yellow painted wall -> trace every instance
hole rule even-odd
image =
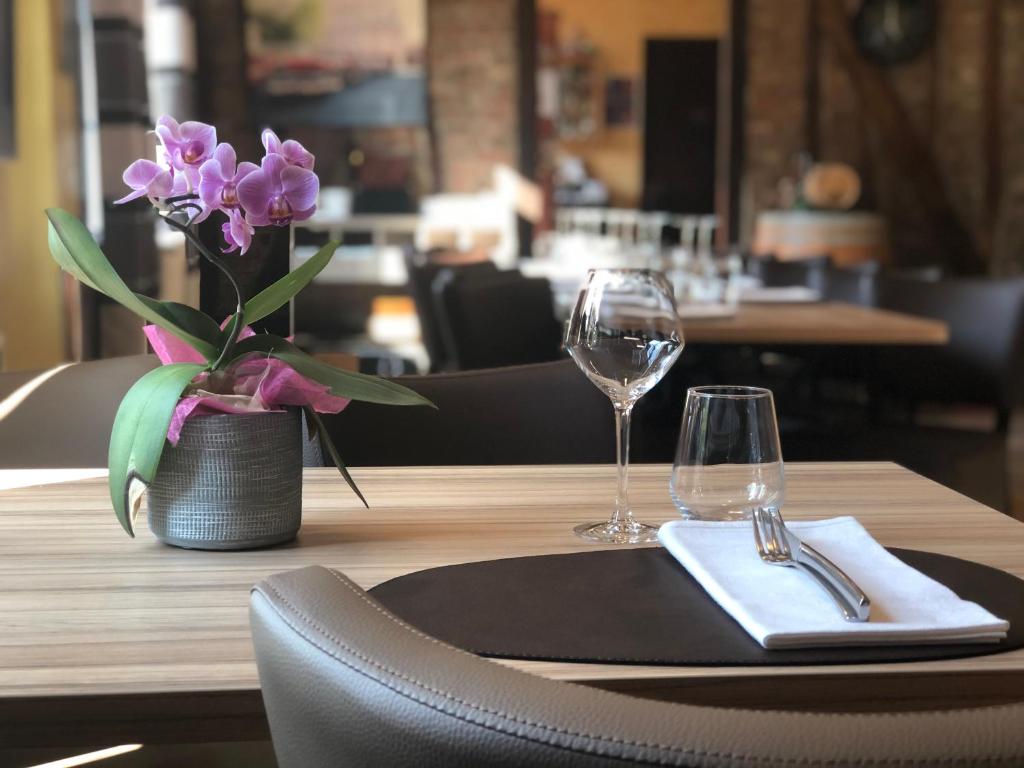
[[[43,211],[48,206],[68,204],[67,180],[77,178],[76,169],[62,170],[60,160],[68,148],[60,127],[67,116],[60,104],[66,104],[70,94],[68,81],[58,68],[58,27],[54,0],[14,0],[14,42],[16,158],[0,160],[0,333],[6,338],[5,363],[6,370],[42,368],[60,362],[65,356],[64,322],[61,295],[62,278],[48,251],[46,221]]]
[[[597,49],[601,88],[601,112],[603,116],[603,85],[605,76],[643,78],[645,39],[650,38],[718,38],[727,35],[729,23],[729,0],[539,0],[540,11],[553,11],[559,14],[559,34],[562,41],[571,40],[579,30]],[[584,157],[591,175],[608,185],[614,206],[637,207],[642,193],[643,138],[641,125],[604,130],[584,139],[560,141],[560,146],[564,151]],[[642,82],[638,82],[641,90],[636,96],[642,98]]]

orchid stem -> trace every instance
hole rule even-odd
[[[190,243],[212,264],[222,272],[232,286],[236,296],[236,309],[229,328],[227,339],[217,359],[212,366],[212,370],[218,370],[222,369],[231,356],[243,325],[244,317],[244,307],[241,290],[233,274],[224,262],[204,245],[190,228],[192,220],[184,224],[170,217],[185,208],[199,206],[193,203],[186,203],[172,207],[168,214],[162,217],[166,223],[181,232]],[[167,199],[176,202],[186,198],[180,197]]]

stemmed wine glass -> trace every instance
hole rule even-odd
[[[682,329],[671,286],[663,274],[650,270],[603,269],[590,271],[567,327],[565,348],[589,380],[609,396],[614,407],[617,431],[618,484],[615,509],[608,521],[578,525],[573,531],[583,538],[610,543],[639,543],[656,541],[657,528],[634,520],[628,498],[628,475],[630,420],[632,409],[637,400],[653,388],[674,363],[684,346]]]

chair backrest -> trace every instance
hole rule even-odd
[[[0,468],[62,468],[107,466],[110,433],[117,409],[127,390],[144,374],[159,364],[153,355],[141,355],[74,364],[41,372],[14,372],[0,374]]]
[[[893,277],[911,280],[916,280],[928,282],[936,282],[946,277],[946,271],[944,267],[940,265],[922,265],[911,267],[901,267],[888,270],[886,274]]]
[[[791,261],[783,261],[773,258],[753,257],[748,264],[748,271],[753,275],[760,278],[766,287],[804,286],[824,293],[826,288],[826,270],[830,262],[828,255]]]
[[[343,460],[351,466],[594,463],[615,461],[613,412],[608,399],[581,374],[570,359],[549,363],[455,373],[404,377],[395,379],[433,401],[439,409],[390,407],[354,401],[341,414],[323,416],[324,423]],[[642,433],[635,436],[635,444],[643,440]]]
[[[829,301],[833,301],[864,306],[874,306],[877,300],[877,282],[879,267],[877,262],[871,261],[844,267],[834,267],[830,265],[825,272],[824,298]]]
[[[432,288],[446,352],[457,371],[551,361],[560,358],[561,327],[555,316],[553,295],[549,281],[541,278],[528,278],[516,271],[501,271],[489,273],[445,270],[436,275]]]
[[[0,373],[0,468],[87,468],[107,466],[110,435],[117,410],[126,392],[145,374],[160,364],[154,355],[139,355],[86,362],[62,366],[47,371]],[[319,443],[303,439],[303,466],[324,466]],[[303,435],[307,429],[303,419]]]
[[[950,327],[950,341],[947,345],[906,355],[894,352],[887,360],[893,384],[921,399],[959,400],[988,403],[1005,410],[1021,401],[1021,378],[1024,373],[1024,278],[963,278],[929,281],[888,276],[879,280],[878,305],[883,308],[944,320]]]
[[[422,341],[430,358],[431,370],[435,372],[447,369],[449,365],[443,340],[441,328],[432,291],[432,285],[439,272],[444,270],[486,273],[497,272],[497,266],[491,260],[455,265],[446,264],[433,259],[431,255],[418,252],[407,252],[406,261],[408,276],[409,291],[414,301],[420,324]]]
[[[402,622],[341,574],[316,566],[270,577],[252,590],[249,615],[262,690],[277,759],[282,768],[348,765],[431,766],[620,766],[627,763],[697,767],[760,766],[952,765],[1018,766],[1024,763],[1024,704],[944,712],[885,714],[824,714],[712,708],[652,701],[550,680],[514,670],[445,645]]]

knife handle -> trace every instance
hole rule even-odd
[[[862,622],[868,621],[870,614],[870,600],[851,578],[829,559],[807,544],[801,542],[800,548],[804,564],[825,579],[834,590],[843,596],[849,604],[854,615],[847,616],[848,620]]]

